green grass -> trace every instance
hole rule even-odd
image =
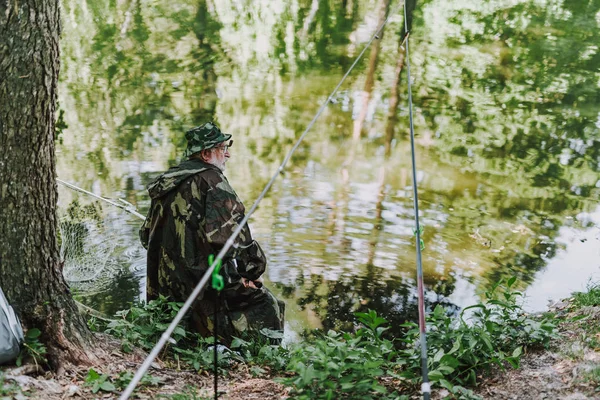
[[[600,393],[600,366],[593,366],[591,369],[584,371],[578,379],[580,381],[589,385],[591,384],[593,389],[592,390],[596,393]],[[593,397],[596,398],[598,397]]]
[[[596,283],[592,284],[589,284],[587,288],[587,292],[577,292],[573,294],[573,301],[575,305],[580,307],[587,306],[600,306],[600,283]]]
[[[590,381],[597,383],[595,384],[600,384],[600,366],[597,366],[584,374],[585,378]]]

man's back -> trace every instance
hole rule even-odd
[[[188,160],[168,170],[149,185],[148,190],[152,201],[148,215],[140,231],[141,242],[148,249],[147,270],[147,299],[151,300],[163,295],[175,301],[185,302],[208,268],[208,257],[219,253],[244,218],[245,209],[241,201],[222,173],[230,156],[231,135],[223,134],[214,123],[207,123],[186,132]],[[266,268],[266,258],[260,246],[252,237],[249,227],[245,224],[233,241],[233,245],[224,256],[221,272],[226,286],[219,295],[214,289],[204,288],[193,306],[192,321],[197,330],[205,336],[210,335],[217,323],[222,341],[228,344],[233,337],[250,330],[259,331],[264,328],[283,331],[284,303],[279,301],[259,280]]]
[[[151,209],[140,233],[142,243],[148,250],[148,278],[147,291],[149,300],[157,298],[159,293],[179,301],[185,300],[208,267],[208,255],[218,252],[240,220],[244,217],[244,206],[220,171],[215,167],[194,159],[185,161],[161,175],[147,187],[152,200]]]

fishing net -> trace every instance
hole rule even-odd
[[[142,222],[121,209],[65,187],[59,186],[59,202],[58,206],[59,224],[59,234],[61,257],[64,262],[63,274],[71,289],[81,296],[109,292],[124,279],[141,280],[145,269],[145,251],[139,243],[137,230]]]

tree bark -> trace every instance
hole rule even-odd
[[[353,135],[353,139],[356,140],[360,138],[366,117],[375,79],[375,73],[378,62],[378,57],[385,29],[382,29],[379,35],[379,37],[371,48],[367,73],[364,89],[360,101],[362,102],[359,115],[354,123]],[[377,27],[380,27],[385,21],[389,13],[390,0],[382,0],[379,12],[379,19]]]
[[[389,157],[391,154],[391,144],[394,137],[395,127],[398,121],[397,114],[397,109],[399,101],[401,74],[404,67],[405,59],[405,52],[400,38],[398,45],[398,57],[395,69],[394,79],[391,86],[388,114],[386,127],[385,140],[385,157]]]
[[[26,328],[39,328],[42,332],[40,339],[46,343],[51,366],[59,371],[64,362],[89,363],[95,356],[86,351],[90,348],[91,334],[84,319],[80,315],[63,278],[57,238],[57,193],[55,155],[55,118],[59,64],[59,39],[60,29],[59,0],[0,0],[0,284],[10,302],[16,308]]]

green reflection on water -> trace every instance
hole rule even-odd
[[[560,229],[577,213],[598,211],[600,152],[600,52],[600,2],[521,1],[507,7],[500,2],[426,1],[416,9],[411,47],[418,154],[420,203],[426,248],[423,258],[429,305],[440,303],[464,306],[476,297],[475,291],[503,277],[518,275],[524,287],[535,280],[551,259],[566,248]],[[60,102],[67,126],[58,149],[59,177],[109,196],[123,197],[145,213],[150,203],[143,186],[161,171],[176,163],[184,148],[184,129],[212,119],[236,137],[226,175],[249,207],[375,28],[378,5],[373,1],[258,1],[248,5],[226,1],[182,1],[78,2],[64,0]],[[303,326],[341,326],[348,323],[350,311],[369,307],[396,321],[414,317],[414,248],[406,99],[401,95],[392,157],[386,161],[382,155],[390,86],[398,56],[397,37],[404,22],[396,15],[386,27],[363,131],[365,137],[356,143],[351,139],[369,60],[362,62],[314,128],[251,221],[252,230],[270,256],[268,279],[287,300],[291,320]],[[124,216],[124,246],[137,247],[137,220]],[[111,304],[132,301],[133,286],[128,287]]]

